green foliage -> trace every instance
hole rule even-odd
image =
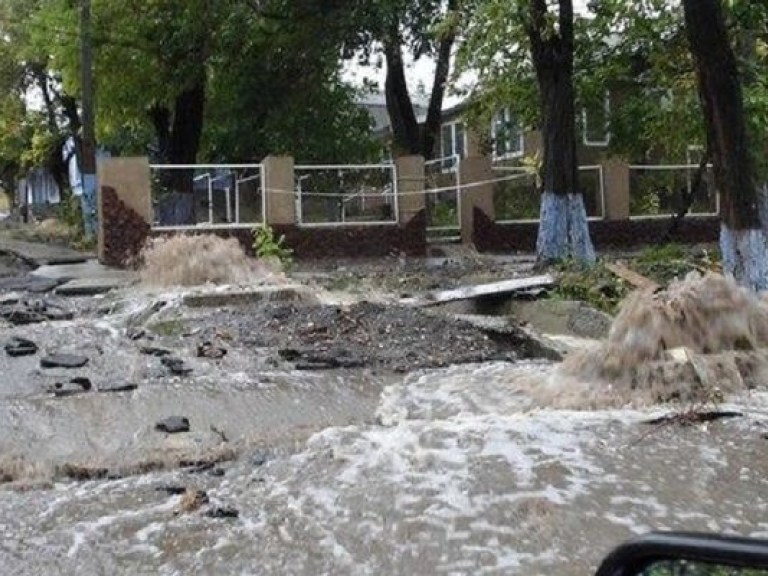
[[[514,180],[497,183],[494,195],[494,207],[497,220],[529,220],[538,219],[540,212],[540,195],[536,187],[535,179],[532,175],[521,180]]]
[[[458,225],[458,217],[456,204],[443,201],[435,202],[432,212],[432,225],[439,227],[450,227]]]
[[[708,271],[720,271],[719,253],[705,248],[690,247],[674,244],[650,247],[644,250],[633,263],[633,269],[639,273],[650,278],[663,285],[667,284],[675,279],[681,279],[691,272],[704,273]]]
[[[615,315],[621,302],[634,288],[614,274],[605,266],[606,262],[600,259],[594,266],[588,267],[569,261],[558,264],[554,269],[558,282],[551,295],[556,298],[585,301],[595,308]],[[661,246],[650,246],[626,263],[629,268],[663,286],[668,285],[673,279],[681,279],[691,272],[703,273],[709,270],[719,270],[719,264],[716,254],[705,248],[684,246],[675,244],[668,244]]]
[[[82,213],[80,197],[70,194],[63,199],[58,208],[58,219],[65,225],[73,229],[82,230]]]
[[[575,63],[574,76],[577,109],[602,107],[607,89],[610,94],[610,151],[640,161],[664,159],[678,163],[685,161],[687,146],[704,142],[704,128],[697,95],[694,70],[683,28],[682,12],[677,5],[661,0],[635,2],[628,0],[597,0],[587,3],[587,13],[575,19]],[[472,91],[472,103],[468,115],[470,122],[481,128],[488,126],[495,111],[505,105],[529,128],[539,124],[538,88],[529,53],[529,42],[524,27],[528,17],[528,0],[475,0],[474,9],[465,11],[464,39],[457,58],[458,72],[473,70],[479,78]],[[555,34],[556,24],[548,19],[547,24]],[[581,114],[577,114],[577,123],[581,124]]]
[[[610,314],[616,314],[619,304],[631,291],[624,281],[617,277],[605,267],[604,262],[600,261],[593,266],[585,268],[582,264],[569,261],[556,265],[557,284],[552,293],[552,297],[568,300],[577,300],[586,302],[595,308]]]
[[[259,259],[271,260],[277,260],[283,265],[289,265],[292,261],[293,250],[285,246],[285,240],[284,235],[276,237],[272,228],[268,225],[261,225],[253,228],[253,246],[254,252]]]
[[[636,262],[640,264],[651,264],[660,261],[665,262],[675,260],[683,260],[686,256],[686,252],[683,246],[673,243],[663,245],[646,247],[637,257]]]
[[[686,560],[663,560],[653,564],[642,572],[640,576],[675,576],[681,574],[692,576],[768,576],[768,570],[760,568],[738,568],[703,562],[697,562]]]

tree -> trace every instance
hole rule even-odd
[[[209,85],[210,93],[202,155],[207,160],[225,159],[236,162],[251,162],[268,154],[284,153],[293,155],[301,162],[339,163],[366,162],[380,157],[380,147],[373,141],[369,117],[366,111],[356,104],[357,93],[340,79],[340,55],[348,32],[345,21],[348,9],[309,0],[300,2],[264,3],[240,12],[226,28],[228,33],[221,39],[219,54],[211,65],[214,71]]]
[[[62,156],[62,148],[69,138],[78,138],[80,120],[76,100],[62,88],[60,76],[50,67],[51,57],[48,47],[50,35],[43,44],[39,38],[50,32],[48,25],[36,18],[46,0],[1,0],[0,5],[0,24],[3,34],[0,43],[0,123],[3,127],[0,139],[0,179],[6,191],[14,191],[19,177],[32,167],[43,167],[48,170],[65,196],[69,188],[68,159]],[[38,97],[30,99],[30,94]]]
[[[575,78],[579,100],[584,105],[596,104],[603,99],[607,88],[616,101],[610,111],[610,133],[609,153],[627,157],[638,163],[685,163],[689,145],[704,143],[704,122],[699,110],[694,67],[688,46],[682,13],[679,6],[666,0],[598,0],[589,3],[590,15],[577,20]]]
[[[582,262],[594,262],[595,254],[589,234],[583,196],[578,188],[575,125],[575,112],[573,78],[574,62],[574,23],[572,0],[558,0],[559,12],[555,15],[550,11],[545,0],[529,0],[529,14],[525,24],[530,43],[530,49],[538,83],[541,113],[541,126],[543,147],[541,212],[537,245],[537,259],[544,262],[571,257]]]
[[[594,261],[595,255],[588,229],[583,197],[578,187],[577,173],[574,73],[575,27],[572,0],[561,0],[555,3],[544,0],[477,0],[465,26],[465,39],[459,53],[459,71],[474,70],[479,78],[471,98],[470,119],[475,125],[488,126],[493,115],[502,107],[508,107],[522,125],[539,127],[542,135],[542,155],[540,165],[540,222],[537,243],[537,260],[544,262],[571,257],[586,264]]]
[[[356,50],[363,50],[365,56],[370,57],[379,46],[386,65],[385,94],[392,135],[394,154],[420,154],[428,159],[434,157],[439,139],[442,108],[450,73],[452,51],[458,34],[460,0],[401,0],[372,2],[364,0],[353,3],[349,13],[350,34],[346,52],[350,55]],[[403,46],[407,46],[413,59],[435,57],[435,66],[424,125],[420,126],[406,82]]]
[[[685,19],[690,46],[695,61],[700,98],[706,123],[708,145],[712,155],[715,179],[721,196],[721,230],[720,243],[725,271],[735,277],[739,282],[757,290],[768,289],[768,245],[761,225],[753,159],[750,150],[742,89],[736,56],[730,43],[725,14],[720,0],[683,0]]]

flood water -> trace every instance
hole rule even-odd
[[[177,470],[133,476],[119,480],[57,483],[48,489],[6,490],[0,499],[0,565],[11,574],[590,574],[602,556],[623,539],[654,529],[680,529],[768,536],[768,462],[764,435],[768,428],[768,395],[758,392],[734,401],[746,416],[703,425],[654,427],[641,423],[660,409],[580,412],[530,408],[530,401],[516,387],[517,377],[548,374],[552,367],[542,364],[515,365],[498,363],[426,371],[408,376],[382,390],[373,422],[327,427],[287,450],[247,450],[237,461],[224,465],[223,477]],[[176,513],[181,498],[157,489],[169,485],[181,485],[207,490],[212,506],[235,507],[240,517],[228,519],[207,518],[201,511]],[[307,399],[297,390],[296,402]]]

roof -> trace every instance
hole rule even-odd
[[[364,95],[358,99],[358,103],[367,110],[373,121],[373,130],[376,134],[382,132],[389,128],[390,124],[388,112],[386,106],[386,97],[384,93],[380,92],[373,92]],[[418,123],[425,122],[428,106],[428,101],[427,97],[412,96],[412,100]]]

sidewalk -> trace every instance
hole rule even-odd
[[[80,263],[96,257],[93,253],[86,253],[77,251],[67,247],[50,244],[17,240],[0,235],[0,253],[10,253],[35,266]]]
[[[12,254],[36,267],[27,277],[34,285],[38,284],[55,287],[55,293],[61,295],[86,295],[102,293],[113,289],[130,285],[137,279],[133,272],[105,266],[96,261],[94,254],[77,251],[67,247],[49,244],[11,239],[0,235],[0,253]],[[43,280],[51,280],[48,284]]]

